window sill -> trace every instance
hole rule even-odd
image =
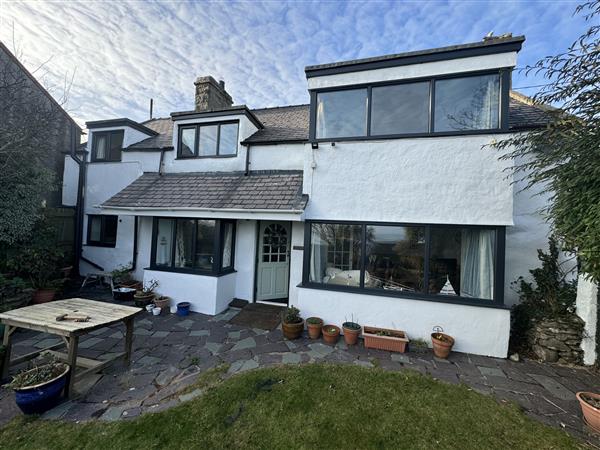
[[[511,309],[506,305],[489,300],[479,299],[470,299],[463,297],[448,297],[436,295],[412,293],[402,291],[398,291],[358,288],[346,286],[311,283],[300,283],[297,287],[301,288],[342,292],[363,295],[387,297],[399,298],[409,300],[415,300],[466,306],[470,306],[499,309]]]
[[[392,135],[362,136],[348,137],[315,138],[310,140],[310,142],[315,143],[342,142],[347,141],[372,141],[383,140],[425,138],[447,137],[458,136],[473,136],[491,134],[501,134],[514,132],[513,130],[500,128],[496,129],[476,130],[452,131],[443,132],[421,133],[400,134]]]
[[[92,247],[111,248],[116,248],[116,244],[95,243],[94,243],[87,243],[82,246],[87,247]]]
[[[211,271],[202,271],[190,269],[176,268],[154,267],[150,266],[143,269],[146,270],[174,273],[203,276],[216,277],[221,277],[232,273],[236,273],[236,270],[230,269],[220,272],[216,273]]]
[[[119,163],[123,161],[121,160],[93,160],[89,162],[90,164],[103,163]]]
[[[196,156],[178,156],[174,159],[177,160],[185,160],[204,159],[213,159],[230,158],[234,158],[238,156],[237,154],[232,154],[234,155],[218,155]]]

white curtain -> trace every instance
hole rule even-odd
[[[97,137],[96,150],[96,154],[95,158],[98,159],[105,159],[106,157],[106,153],[107,141],[106,136],[101,135]]]
[[[495,232],[492,230],[463,230],[461,237],[461,258],[460,281],[460,296],[469,297],[488,299],[493,299],[494,281],[494,244]]]
[[[496,128],[498,125],[497,121],[499,104],[498,103],[499,90],[497,77],[489,77],[486,83],[482,87],[483,92],[482,105],[480,120],[481,121],[478,125],[478,128],[483,129]]]
[[[232,239],[232,227],[229,223],[225,227],[224,245],[223,252],[222,263],[222,267],[231,267],[231,261]]]
[[[318,230],[316,233],[313,227],[311,239],[311,251],[309,279],[312,282],[316,282],[320,283],[323,281],[324,271],[324,262],[325,256],[323,243],[319,235]]]
[[[327,136],[326,122],[325,117],[325,106],[324,102],[321,98],[317,97],[318,99],[316,115],[317,119],[316,133],[317,137],[322,137]]]

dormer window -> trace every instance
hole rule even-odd
[[[123,143],[124,131],[122,130],[117,130],[115,131],[111,131],[93,132],[92,137],[92,162],[110,162],[121,161],[121,155]]]
[[[497,71],[473,75],[469,74],[447,75],[416,80],[373,83],[366,85],[318,90],[313,93],[311,119],[314,123],[310,137],[315,140],[374,139],[436,135],[473,134],[499,130],[508,123],[506,115],[501,115],[502,97],[507,102],[510,79],[510,68]]]
[[[231,157],[237,155],[239,121],[234,121],[230,122],[208,123],[189,125],[179,125],[178,158],[213,157]]]

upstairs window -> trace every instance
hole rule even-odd
[[[502,83],[501,71],[494,73],[479,75],[449,76],[435,77],[423,80],[391,83],[378,83],[359,88],[319,91],[314,96],[313,103],[314,139],[340,139],[416,136],[423,136],[439,134],[461,134],[486,130],[496,130],[501,128],[500,101],[502,88],[508,89],[508,83]]]
[[[124,131],[122,130],[118,130],[114,131],[92,132],[92,162],[113,161],[121,161],[121,156],[123,143]]]
[[[178,158],[204,157],[229,157],[237,155],[238,135],[238,121],[230,122],[193,125],[185,125],[179,126],[179,133]]]
[[[116,243],[118,222],[118,216],[112,215],[88,215],[88,227],[87,246],[115,247]]]

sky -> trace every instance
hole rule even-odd
[[[193,109],[195,77],[209,75],[223,80],[235,103],[255,108],[308,103],[304,66],[479,41],[492,30],[497,35],[510,32],[527,38],[517,60],[519,69],[543,57],[563,51],[589,27],[581,16],[572,15],[579,1],[384,1],[312,2],[251,1],[239,2],[213,1],[0,1],[0,38],[56,97],[60,98],[68,85],[67,110],[78,122],[123,117],[139,121],[148,119],[150,98],[154,99],[154,117],[168,117],[171,112]],[[516,70],[513,76],[513,87],[526,94],[533,94],[545,79]]]

